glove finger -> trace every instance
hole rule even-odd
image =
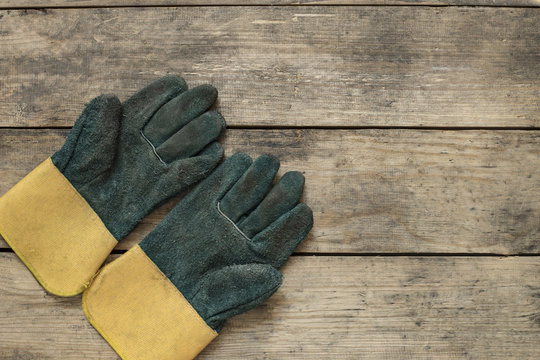
[[[164,161],[169,163],[176,159],[188,158],[198,153],[210,143],[219,137],[225,128],[225,122],[220,113],[213,111],[209,111],[190,122],[182,128],[175,134],[170,137],[156,149],[157,153]]]
[[[123,103],[124,117],[125,117],[124,126],[129,129],[139,131],[155,112],[166,103],[187,89],[187,85],[183,79],[174,75],[167,75],[151,83],[131,97]]]
[[[218,142],[214,142],[209,145],[199,154],[197,156],[185,159],[179,159],[170,164],[172,170],[168,174],[165,178],[166,183],[161,188],[166,188],[171,190],[173,195],[181,191],[204,178],[215,168],[223,156],[223,148]]]
[[[119,99],[114,95],[102,95],[93,99],[86,107],[71,131],[63,147],[52,156],[52,161],[75,186],[89,182],[111,167],[116,153],[117,138],[121,120],[122,108]]]
[[[218,94],[217,89],[210,85],[206,84],[194,88],[187,91],[176,97],[161,107],[144,127],[144,134],[152,143],[155,147],[159,147],[162,143],[166,142],[169,137],[174,134],[188,123],[208,110],[215,102]]]
[[[301,241],[307,236],[313,225],[313,217],[311,209],[303,203],[299,203],[295,208],[283,215],[277,220],[253,238],[249,243],[255,253],[275,267],[278,268],[284,264],[287,259],[293,252]]]
[[[292,171],[286,173],[272,189],[259,205],[244,219],[237,225],[248,237],[252,237],[264,229],[277,219],[283,214],[292,209],[298,202],[302,194],[304,183],[304,178],[302,174],[296,171]]]
[[[260,203],[270,188],[279,168],[279,160],[270,155],[262,155],[254,161],[249,168],[227,193],[219,203],[219,207],[222,213],[235,222],[243,215]]]
[[[228,158],[211,174],[192,191],[187,194],[183,201],[186,205],[192,201],[197,202],[221,199],[226,192],[230,189],[249,167],[253,160],[245,153],[238,152]],[[179,160],[183,162],[187,160]]]
[[[244,264],[242,265],[231,265],[208,273],[199,281],[190,301],[192,305],[206,322],[210,326],[219,331],[224,320],[249,310],[259,305],[265,301],[278,289],[282,282],[282,274],[270,265],[262,264]]]

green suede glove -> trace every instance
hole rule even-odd
[[[142,218],[163,202],[203,178],[217,165],[223,154],[222,146],[214,140],[225,130],[225,121],[218,112],[207,111],[214,103],[217,97],[217,89],[207,84],[188,90],[184,79],[174,76],[165,76],[149,85],[122,104],[114,95],[103,95],[94,99],[86,108],[75,124],[62,148],[52,156],[52,161],[94,210],[114,237],[119,240],[126,236]],[[119,116],[121,110],[124,116]]]
[[[115,95],[101,95],[90,102],[74,125],[63,147],[24,178],[0,199],[0,233],[38,280],[49,292],[61,296],[72,296],[83,291],[118,241],[127,235],[143,217],[163,202],[206,176],[219,162],[223,153],[222,148],[215,140],[225,128],[224,120],[219,113],[208,110],[216,100],[217,92],[210,84],[188,90],[184,80],[175,76],[165,76],[149,85],[122,104]]]
[[[281,286],[282,276],[278,270],[312,228],[313,220],[311,209],[299,201],[303,190],[304,178],[299,172],[288,172],[272,187],[273,180],[279,167],[278,159],[264,154],[254,162],[246,154],[238,153],[228,159],[184,198],[142,242],[115,261],[104,267],[83,297],[83,305],[88,319],[122,357],[128,359],[158,359],[193,358],[220,331],[226,319],[255,307],[270,297]]]

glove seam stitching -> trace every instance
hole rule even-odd
[[[234,226],[234,227],[246,240],[251,241],[251,239],[235,224],[233,220],[228,217],[228,216],[224,214],[220,208],[220,204],[221,203],[217,202],[217,209],[220,214]]]
[[[140,130],[140,133],[141,135],[144,139],[149,144],[153,151],[155,155],[162,164],[167,165],[168,165],[159,155],[155,147],[151,142],[144,134],[142,130]]]

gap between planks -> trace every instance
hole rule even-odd
[[[480,127],[452,127],[446,126],[442,127],[416,126],[348,126],[344,125],[340,126],[312,126],[292,126],[282,125],[284,126],[274,125],[265,126],[257,125],[252,126],[244,125],[227,125],[226,129],[245,130],[331,130],[408,130],[431,131],[474,131],[478,130],[495,131],[539,131],[540,127],[492,127],[488,126]],[[0,130],[16,129],[21,130],[54,130],[71,129],[71,126],[46,126],[42,127],[20,126],[0,126]]]
[[[297,257],[330,257],[334,256],[347,257],[493,257],[497,258],[514,257],[535,257],[540,256],[540,254],[529,254],[525,253],[521,254],[518,253],[509,255],[507,254],[485,253],[419,253],[421,252],[413,253],[350,253],[338,252],[334,253],[324,252],[293,252],[290,256]],[[118,249],[113,249],[110,254],[113,255],[120,255],[126,253],[128,250]],[[6,247],[0,247],[0,253],[14,253],[13,249]],[[8,246],[2,242],[2,239],[0,235],[0,246]]]

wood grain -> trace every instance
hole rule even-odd
[[[376,252],[407,253],[418,252],[485,253],[539,253],[540,247],[540,131],[342,130],[244,130],[228,129],[223,140],[227,155],[240,150],[254,156],[264,153],[276,154],[282,161],[281,173],[288,170],[301,170],[306,176],[304,201],[314,209],[315,225],[310,235],[298,250],[304,252]],[[0,194],[4,193],[33,168],[62,146],[68,129],[44,130],[1,129],[0,134]],[[150,215],[118,248],[126,249],[142,239],[174,205],[174,200]]]
[[[285,283],[267,303],[228,322],[221,334],[197,359],[389,359],[536,359],[540,357],[540,263],[536,257],[507,258],[485,257],[294,257],[284,266]],[[118,359],[114,352],[85,319],[80,304],[80,298],[59,298],[46,294],[14,254],[0,253],[0,357],[4,359]]]
[[[0,8],[30,8],[63,7],[71,8],[82,7],[134,6],[192,6],[223,5],[305,5],[311,6],[318,5],[378,5],[441,6],[449,5],[468,6],[540,6],[540,0],[241,0],[133,0],[0,0]]]
[[[210,82],[220,90],[220,108],[231,126],[322,126],[345,127],[381,126],[477,127],[540,127],[540,8],[432,7],[348,7],[344,6],[294,7],[219,7],[147,8],[103,8],[0,11],[0,122],[0,126],[15,127],[71,126],[79,114],[81,105],[100,93],[114,92],[124,99],[149,82],[166,73],[181,73],[191,85]]]

